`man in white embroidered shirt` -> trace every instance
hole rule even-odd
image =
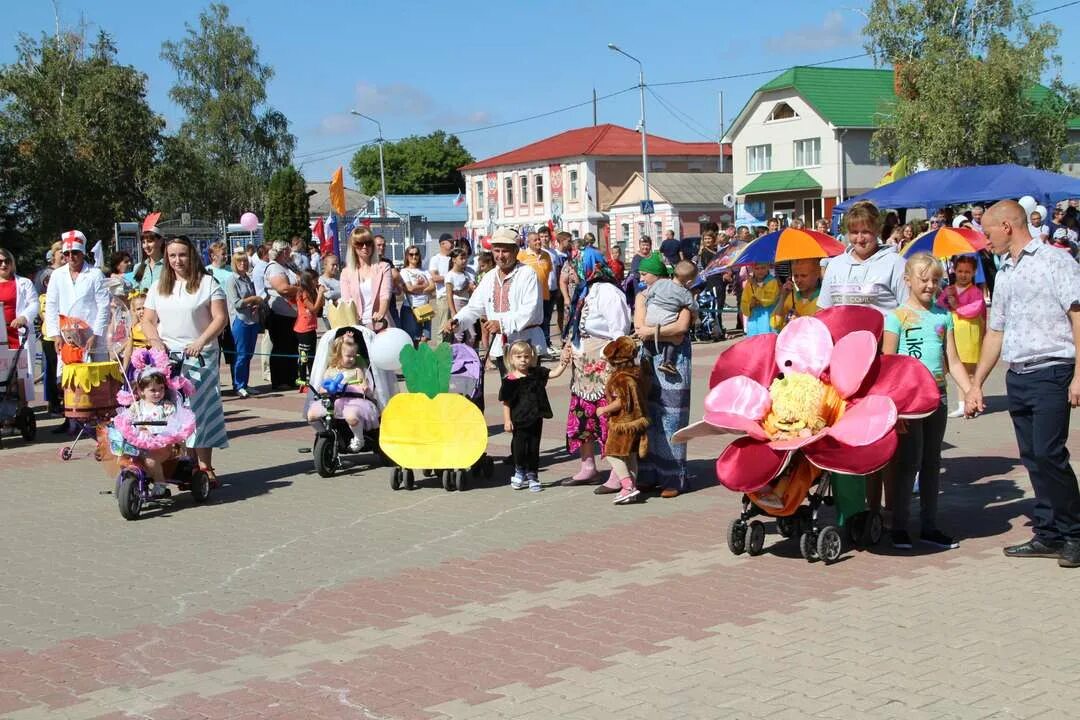
[[[493,338],[490,355],[501,374],[505,374],[504,348],[519,340],[526,340],[536,348],[538,355],[543,355],[548,351],[542,330],[543,312],[542,294],[537,275],[532,269],[518,261],[519,237],[515,230],[508,228],[498,228],[490,240],[495,268],[485,274],[466,305],[441,327],[443,333],[451,332],[460,324],[469,325],[484,317],[487,330]]]
[[[1008,199],[988,208],[982,222],[993,253],[1007,255],[997,276],[995,293],[981,355],[966,403],[968,413],[985,410],[981,387],[1000,356],[1010,366],[1006,375],[1007,396],[1022,463],[1028,471],[1036,499],[1032,520],[1034,537],[1027,542],[1004,548],[1005,555],[1016,558],[1033,557],[1054,557],[1062,567],[1080,567],[1080,487],[1071,465],[1067,444],[1071,408],[1080,407],[1080,372],[1075,371],[1080,343],[1080,269],[1070,255],[1031,236],[1023,207]]]

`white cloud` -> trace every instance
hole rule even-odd
[[[358,126],[358,118],[347,113],[333,113],[322,118],[317,131],[319,135],[327,136],[344,135],[354,134],[357,130]]]
[[[356,110],[374,116],[427,115],[432,111],[434,103],[426,91],[405,83],[394,83],[383,85],[375,85],[362,81],[357,84],[355,91]]]
[[[837,10],[829,10],[820,24],[809,23],[786,31],[780,35],[768,38],[765,47],[774,52],[792,54],[839,48],[850,48],[861,51],[863,38],[859,30],[845,27],[844,14]]]
[[[398,124],[395,119],[406,118],[411,126],[417,124],[436,129],[456,130],[485,125],[492,121],[492,114],[484,110],[460,112],[453,107],[438,103],[423,89],[404,83],[395,83],[376,85],[362,81],[356,84],[352,108],[381,121],[388,136],[392,136],[392,127]],[[319,136],[339,136],[356,135],[362,126],[368,122],[345,111],[326,115],[322,118],[316,131]]]

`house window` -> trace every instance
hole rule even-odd
[[[621,236],[624,242],[629,244],[632,240],[631,236],[630,225],[631,224],[623,222],[621,226]]]
[[[529,201],[529,179],[527,175],[522,175],[519,180],[520,184],[520,193],[521,191],[520,201],[521,205],[528,205]]]
[[[794,167],[798,168],[815,167],[820,165],[820,155],[821,145],[820,138],[811,138],[794,141]]]
[[[535,175],[535,189],[534,202],[539,205],[542,205],[544,201],[544,194],[543,175]]]
[[[475,203],[474,205],[475,219],[483,219],[484,193],[484,183],[482,179],[475,182]]]
[[[787,102],[779,102],[772,110],[766,121],[768,122],[793,119],[800,117]]]
[[[513,177],[507,177],[504,182],[505,184],[505,190],[504,205],[507,207],[512,207],[514,203],[514,194]]]
[[[649,165],[650,171],[657,172],[663,172],[666,168],[666,162],[662,161],[656,161],[650,160]]]
[[[662,221],[654,221],[654,231],[652,237],[657,239],[661,238],[663,233],[662,228]]]
[[[578,201],[578,171],[573,169],[569,170],[569,197],[570,201]]]
[[[757,173],[771,171],[771,145],[767,145],[747,146],[747,173]]]

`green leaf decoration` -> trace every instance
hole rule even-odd
[[[449,385],[452,360],[452,352],[450,344],[442,343],[434,350],[428,345],[423,343],[417,348],[407,345],[403,347],[399,356],[408,391],[414,393],[422,393],[433,399],[438,394],[449,392]]]

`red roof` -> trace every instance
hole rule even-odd
[[[639,132],[612,124],[603,124],[570,130],[505,153],[475,162],[459,169],[466,171],[501,166],[514,166],[573,157],[590,156],[636,156],[641,154],[641,141]],[[649,134],[648,139],[648,155],[653,156],[720,156],[720,146],[716,143],[687,143]],[[725,156],[731,156],[731,145],[725,145],[723,151]]]

